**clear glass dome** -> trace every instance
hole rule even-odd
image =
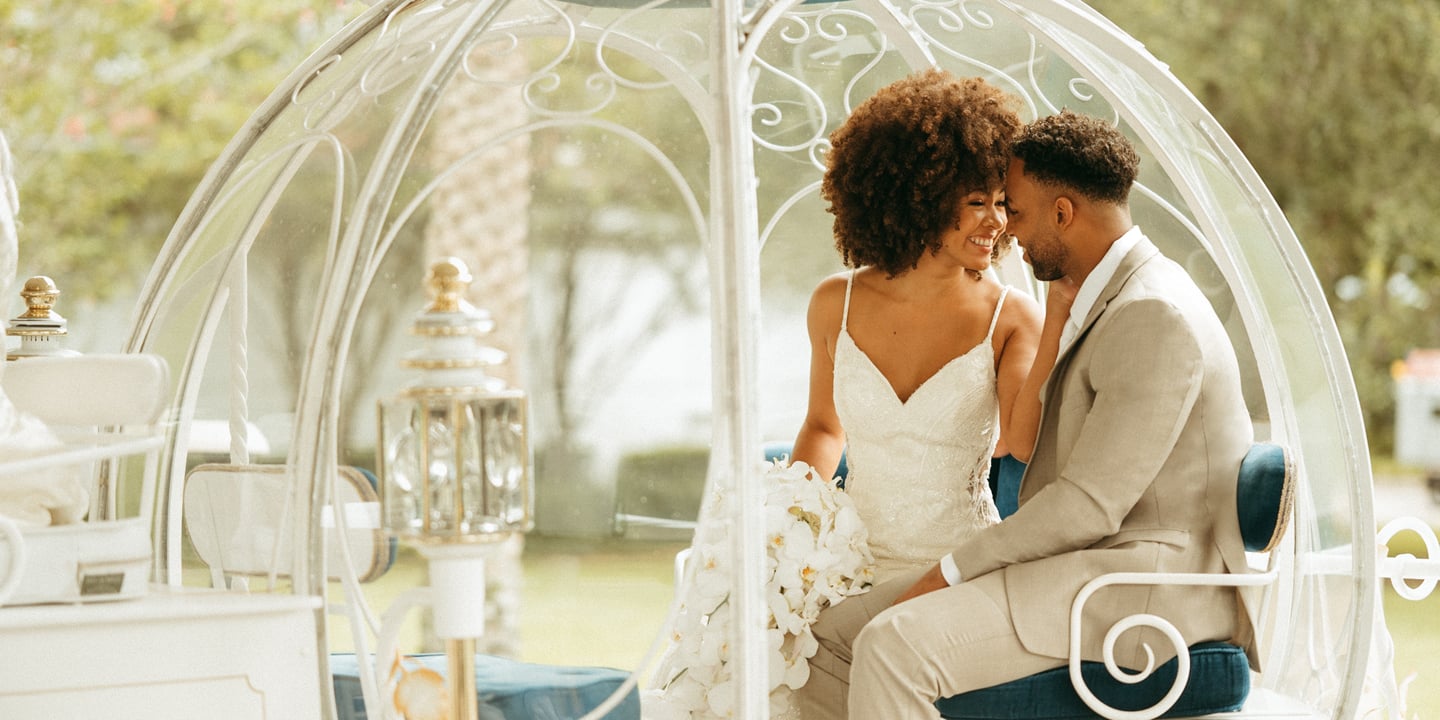
[[[461,256],[477,277],[470,299],[497,319],[491,343],[510,355],[502,375],[530,394],[537,477],[536,530],[507,554],[512,578],[492,586],[494,650],[535,662],[623,667],[647,676],[673,594],[669,557],[687,544],[696,521],[724,526],[734,554],[732,600],[744,621],[731,626],[731,653],[748,661],[736,684],[737,716],[760,717],[766,708],[760,529],[745,512],[698,518],[705,488],[755,501],[762,443],[793,437],[804,411],[808,354],[803,309],[815,281],[839,268],[818,190],[828,135],[860,100],[907,72],[932,65],[988,79],[1022,98],[1027,119],[1068,108],[1111,119],[1135,141],[1144,159],[1133,212],[1149,236],[1196,277],[1225,322],[1240,354],[1257,435],[1292,446],[1303,478],[1281,592],[1275,594],[1263,687],[1307,704],[1318,716],[1345,717],[1354,710],[1373,615],[1373,556],[1361,551],[1374,536],[1365,433],[1340,339],[1304,253],[1264,184],[1215,120],[1142,45],[1083,5],[1061,0],[867,1],[706,6],[694,2],[392,1],[375,6],[298,67],[236,136],[198,189],[165,245],[143,293],[129,349],[162,354],[172,366],[179,429],[170,440],[156,561],[171,583],[210,584],[211,576],[184,536],[184,479],[199,463],[281,465],[288,485],[284,513],[267,528],[277,549],[266,588],[323,595],[339,573],[326,549],[328,508],[341,468],[374,469],[375,403],[405,381],[397,361],[414,342],[404,331],[423,304],[423,269],[437,256]],[[401,585],[421,582],[419,566],[402,551],[399,562],[377,582],[344,585],[379,613]],[[354,648],[362,626],[332,621],[318,639],[322,650]],[[1009,282],[1040,292],[1014,259],[1000,270]],[[424,647],[423,628],[404,647]],[[557,634],[594,642],[556,644]]]

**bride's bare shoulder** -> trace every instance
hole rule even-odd
[[[842,315],[850,272],[847,270],[824,278],[817,285],[812,294],[808,310],[808,319],[812,328],[823,328],[838,327]]]
[[[811,305],[812,309],[816,303],[829,304],[842,303],[850,280],[851,271],[847,270],[827,276],[819,282],[812,293]]]
[[[1031,293],[1023,288],[1009,285],[1006,302],[1006,307],[1002,309],[1002,313],[1008,310],[1039,314],[1043,311],[1041,305]]]
[[[1022,289],[1011,287],[1002,306],[997,324],[996,333],[1005,336],[1017,332],[1038,335],[1043,319],[1043,311],[1037,300]]]

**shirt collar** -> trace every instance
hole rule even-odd
[[[1139,226],[1133,226],[1112,243],[1106,253],[1081,285],[1071,306],[1062,344],[1062,349],[1066,347],[1078,332],[1104,289],[1110,282],[1124,257],[1138,242],[1142,236]]]

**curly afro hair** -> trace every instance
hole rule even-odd
[[[1117,128],[1098,118],[1063,110],[1058,114],[1038,119],[1025,127],[1011,147],[1011,153],[1024,163],[1025,174],[1044,184],[1063,187],[1092,200],[1115,204],[1126,204],[1130,189],[1137,177],[1140,158],[1131,143]]]
[[[1000,188],[1008,164],[1010,144],[1021,128],[1016,99],[980,78],[957,79],[944,70],[932,69],[908,76],[885,87],[857,107],[849,119],[829,137],[832,145],[821,191],[834,217],[835,244],[847,268],[874,265],[892,277],[914,268],[925,251],[939,252],[941,232],[955,220],[956,204],[963,194]],[[994,254],[997,259],[1010,243],[996,242]]]

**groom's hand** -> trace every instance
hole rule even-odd
[[[908,600],[949,586],[937,562],[925,574],[895,600],[893,604],[897,605]]]

